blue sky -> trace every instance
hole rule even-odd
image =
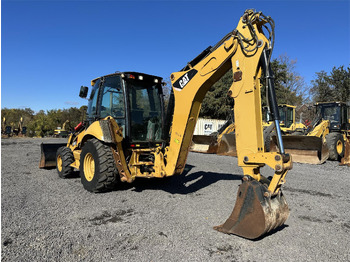
[[[276,25],[276,39],[273,59],[285,53],[290,59],[297,59],[296,70],[305,80],[309,86],[316,73],[322,70],[330,72],[333,66],[350,65],[350,1],[313,1],[309,0],[299,1],[142,1],[30,1],[2,0],[1,5],[1,108],[31,108],[33,111],[85,106],[88,102],[78,97],[78,93],[81,85],[90,86],[91,79],[117,71],[137,71],[157,75],[167,79],[171,73],[179,70],[209,45],[214,45],[225,35],[236,27],[240,17],[246,9],[253,8],[273,18]]]

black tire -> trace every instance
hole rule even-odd
[[[326,136],[326,140],[329,151],[329,160],[336,160],[340,161],[341,158],[344,157],[345,144],[344,141],[342,134],[332,132],[334,133],[330,133]]]
[[[74,161],[74,157],[72,152],[70,148],[63,146],[58,149],[56,155],[56,167],[58,174],[60,178],[66,178],[72,175],[73,174],[73,170],[74,168],[70,166]]]
[[[117,182],[118,172],[116,168],[112,152],[110,147],[97,139],[94,138],[87,141],[83,146],[80,158],[80,173],[81,181],[84,187],[87,191],[94,192],[103,192],[112,190],[115,186]]]

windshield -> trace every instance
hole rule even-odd
[[[328,106],[318,107],[317,114],[321,113],[323,119],[326,120],[330,120],[331,125],[335,124],[336,125],[340,123],[340,107],[338,106],[330,105],[332,106]],[[323,110],[320,112],[321,108]]]
[[[111,76],[104,79],[103,85],[103,89],[100,113],[101,118],[104,118],[111,115],[122,129],[124,136],[125,134],[125,116],[124,95],[123,90],[121,84],[121,77],[118,75],[114,76]]]
[[[293,108],[292,108],[281,106],[278,107],[279,111],[280,119],[280,124],[287,128],[289,128],[293,123]]]
[[[158,91],[158,85],[150,82],[128,79],[127,82],[128,93],[129,97],[128,97],[130,105],[131,121],[131,140],[135,142],[156,141],[160,141],[162,133],[162,106],[161,97]]]
[[[116,118],[125,117],[124,96],[120,80],[120,76],[118,75],[119,76],[106,77],[104,82],[103,85],[103,90],[101,106],[101,117],[103,118],[109,116]]]
[[[97,80],[94,85],[89,98],[88,107],[88,112],[87,110],[88,118],[91,122],[97,114],[96,110],[97,108],[97,103],[98,91],[100,83],[100,80]]]
[[[278,110],[279,110],[280,122],[281,125],[286,126],[285,120],[286,122],[286,116],[285,111],[283,107],[279,107]]]
[[[288,129],[293,123],[293,108],[288,108],[287,106],[286,111],[286,118],[285,122],[286,121],[285,125]]]

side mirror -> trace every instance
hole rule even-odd
[[[85,86],[81,86],[79,94],[79,97],[84,98],[86,98],[88,93],[88,87]]]

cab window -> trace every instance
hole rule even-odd
[[[98,93],[100,82],[100,80],[97,80],[94,85],[89,98],[88,107],[88,116],[90,119],[95,117],[97,114],[97,103]]]

